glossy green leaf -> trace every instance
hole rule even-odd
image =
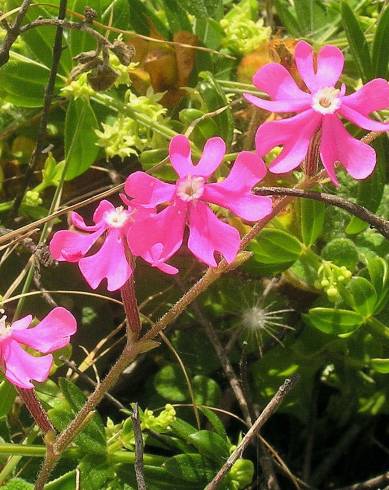
[[[389,359],[379,358],[373,358],[371,359],[370,360],[370,364],[373,369],[379,373],[384,374],[389,374]]]
[[[202,456],[198,454],[188,454],[179,454],[170,458],[165,462],[164,467],[168,473],[174,477],[179,478],[188,482],[200,484],[202,482],[205,484],[212,479],[216,471],[209,466]]]
[[[387,263],[383,258],[376,256],[372,257],[367,257],[367,266],[371,281],[378,295],[382,292],[383,287],[386,285],[388,278],[388,267]]]
[[[188,400],[188,391],[184,375],[178,366],[170,364],[165,366],[155,375],[154,382],[154,386],[159,395],[170,401],[181,402]]]
[[[316,308],[310,309],[308,313],[304,315],[304,319],[308,322],[308,324],[320,330],[325,333],[335,335],[343,334],[352,332],[361,326],[364,320],[361,315],[353,311],[341,309],[327,308],[320,307]]]
[[[18,56],[16,60],[13,56],[5,65],[1,67],[0,74],[0,89],[5,100],[12,103],[18,107],[41,107],[43,103],[45,87],[47,83],[49,72],[47,68],[27,58]]]
[[[323,231],[325,215],[325,204],[321,202],[308,199],[301,199],[299,203],[300,208],[301,230],[302,239],[305,245],[312,246]]]
[[[184,440],[185,440],[191,435],[198,431],[195,427],[181,419],[177,418],[171,424],[172,429],[174,433]]]
[[[358,313],[364,317],[371,316],[375,310],[375,306],[377,302],[377,294],[374,288],[370,282],[366,279],[362,277],[353,277],[347,285],[346,289],[349,294],[347,297],[347,301],[352,308]]]
[[[99,149],[96,145],[97,137],[95,131],[98,127],[98,123],[93,110],[90,104],[83,100],[79,99],[75,100],[71,100],[67,109],[65,121],[65,145],[66,175],[66,180],[71,180],[85,172],[94,162],[98,156]]]
[[[373,42],[372,53],[373,73],[374,77],[386,79],[388,74],[389,54],[388,46],[389,32],[389,6],[385,6],[379,17],[379,21],[377,25]]]
[[[72,470],[62,475],[58,478],[49,482],[45,486],[45,490],[73,490],[76,486],[76,470]]]
[[[209,458],[219,464],[225,462],[229,455],[229,445],[226,440],[222,438],[219,434],[206,430],[202,430],[192,434],[188,438],[188,442],[192,443],[196,448],[200,454]]]
[[[256,240],[251,242],[249,249],[254,253],[253,260],[258,263],[273,266],[273,271],[287,269],[298,259],[302,251],[303,247],[299,240],[292,235],[282,230],[274,228],[264,228]]]
[[[360,25],[359,22],[352,9],[346,1],[343,1],[341,7],[342,21],[352,55],[358,69],[360,76],[365,83],[372,78],[373,74],[371,59],[367,42]]]

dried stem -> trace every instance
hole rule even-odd
[[[361,482],[348,486],[336,489],[337,490],[367,490],[378,489],[382,487],[380,486],[385,484],[389,483],[389,471],[383,474],[370,479],[363,482]]]
[[[24,196],[26,190],[38,164],[43,156],[47,137],[47,127],[50,108],[55,88],[55,83],[62,51],[62,44],[63,28],[60,22],[57,26],[54,44],[52,54],[53,52],[52,62],[47,85],[45,89],[43,110],[39,125],[36,143],[35,147],[30,159],[25,175],[22,187],[19,193],[16,197],[11,210],[7,219],[12,219],[17,213]],[[62,22],[66,14],[67,0],[61,0],[59,6],[58,19],[52,19]],[[19,34],[25,31],[26,26],[19,28]]]
[[[240,444],[230,456],[211,482],[207,485],[205,490],[212,490],[216,489],[230,469],[231,469],[234,464],[242,455],[244,451],[251,441],[256,435],[260,429],[267,421],[270,417],[278,408],[289,393],[293,388],[298,380],[298,375],[290,379],[286,379],[284,382],[256,420],[252,426],[243,438]]]
[[[320,192],[310,191],[306,191],[301,189],[277,187],[261,187],[256,190],[257,195],[269,196],[270,195],[299,197],[323,202],[342,209],[368,223],[387,239],[389,238],[389,221],[377,216],[367,209],[343,198],[339,196]]]
[[[12,46],[18,37],[20,33],[21,25],[24,18],[31,3],[31,0],[24,0],[19,10],[15,21],[12,26],[8,26],[7,33],[0,50],[0,67],[7,63],[9,59],[9,53]]]
[[[131,416],[133,427],[135,439],[135,456],[136,454],[135,463],[135,471],[138,489],[139,490],[146,490],[146,487],[144,475],[143,452],[143,440],[141,426],[139,416],[138,408],[138,404],[135,402]]]

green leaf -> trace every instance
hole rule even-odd
[[[385,6],[379,17],[379,21],[377,25],[373,42],[372,53],[373,72],[373,76],[378,78],[380,77],[386,79],[388,74],[389,52],[387,45],[389,36],[389,6]]]
[[[188,391],[184,375],[180,369],[174,365],[170,364],[165,366],[155,375],[154,382],[154,386],[159,395],[172,402],[182,402],[188,400]]]
[[[167,27],[160,20],[150,8],[140,0],[127,0],[129,7],[129,11],[130,23],[134,30],[139,33],[145,35],[149,35],[151,30],[151,24],[153,24],[158,32],[165,38],[168,39],[170,35],[170,33]]]
[[[357,203],[373,212],[377,211],[382,199],[384,191],[386,171],[386,151],[382,139],[377,139],[372,145],[376,151],[377,159],[376,167],[373,174],[358,184],[358,190]],[[356,217],[352,217],[346,228],[346,233],[353,235],[359,233],[368,227],[368,223],[365,222]]]
[[[70,51],[73,57],[82,52],[92,50],[96,48],[96,40],[89,34],[78,30],[72,29],[69,36]],[[100,0],[93,0],[93,3],[91,4],[90,0],[73,0],[69,2],[69,9],[80,14],[84,14],[85,7],[90,6],[95,10],[98,18],[100,18],[101,14],[100,4]]]
[[[383,374],[389,374],[389,359],[379,358],[373,358],[371,359],[370,360],[370,364],[373,369],[377,372]]]
[[[60,378],[58,384],[65,398],[75,413],[81,410],[87,399],[81,390],[72,382],[66,378]],[[95,439],[97,443],[105,447],[106,445],[106,436],[104,424],[99,414],[96,411],[95,413],[85,428],[85,432],[87,432],[89,436]]]
[[[359,261],[359,257],[358,250],[354,243],[350,239],[344,238],[336,238],[327,243],[321,252],[321,255],[324,259],[332,262],[339,267],[344,266],[351,271],[354,271]]]
[[[23,33],[23,40],[28,54],[30,54],[48,68],[52,65],[52,54],[56,32],[55,27],[49,26],[41,26],[29,30]],[[23,23],[26,24],[35,20],[39,17],[46,18],[52,18],[55,11],[51,8],[46,8],[41,5],[34,5],[34,8],[29,8],[24,16]],[[61,53],[59,68],[59,74],[66,75],[70,70],[72,65],[71,54],[68,49],[67,40],[63,35],[62,44],[64,48]],[[20,0],[8,0],[7,5],[9,10],[20,6]],[[59,0],[53,0],[51,4],[59,6]],[[26,80],[30,81],[30,77]]]
[[[209,458],[219,464],[223,464],[229,455],[229,451],[230,447],[226,440],[222,438],[219,434],[206,430],[202,430],[192,434],[188,438],[188,442],[193,444],[199,452],[201,454]]]
[[[91,454],[102,455],[106,453],[106,439],[102,440],[101,435],[94,430],[89,428],[89,423],[75,439],[75,444],[81,448],[87,454]],[[64,430],[69,424],[73,420],[74,416],[70,410],[71,409],[56,408],[48,410],[48,415],[54,426],[59,431]]]
[[[109,480],[115,477],[115,473],[114,468],[111,463],[109,463],[107,459],[103,457],[89,456],[85,456],[79,465],[80,475],[80,487],[84,490],[100,490],[106,487],[105,483]]]
[[[254,254],[253,259],[250,260],[247,265],[249,268],[252,262],[265,265],[265,267],[260,266],[259,270],[270,271],[280,271],[289,268],[300,256],[304,246],[292,235],[282,230],[275,228],[264,228],[257,239],[252,241],[249,248]]]
[[[205,407],[198,407],[199,409],[208,420],[215,432],[219,434],[223,439],[227,439],[228,437],[223,423],[214,411],[209,409]]]
[[[168,459],[164,464],[164,467],[168,473],[177,478],[200,485],[203,481],[204,484],[211,480],[215,474],[215,470],[207,466],[207,463],[201,455],[197,454],[192,454],[180,454]]]
[[[98,123],[93,110],[89,103],[84,100],[79,99],[75,100],[71,100],[66,111],[64,138],[65,142],[66,180],[71,180],[85,172],[96,160],[99,150],[96,144],[97,138],[95,131],[98,127]]]
[[[192,32],[191,24],[187,15],[180,2],[176,0],[162,0],[165,8],[165,14],[172,32],[178,32],[183,31]]]
[[[0,418],[7,415],[11,409],[13,405],[16,395],[16,391],[12,384],[5,380],[0,383]]]
[[[5,100],[12,103],[18,107],[39,107],[43,106],[44,92],[49,74],[48,69],[41,65],[25,57],[18,57],[18,59],[11,58],[0,70],[0,89]]]
[[[364,321],[363,317],[357,313],[349,310],[329,308],[317,307],[309,310],[308,314],[304,314],[304,318],[308,323],[308,324],[316,328],[325,333],[335,335],[343,334],[352,332],[361,326]]]
[[[181,419],[177,418],[177,419],[173,421],[170,425],[175,434],[179,436],[181,438],[186,441],[188,437],[192,434],[193,434],[198,431],[195,427]]]
[[[45,486],[45,490],[74,490],[76,487],[76,470],[72,470],[62,475],[58,478],[49,482]]]
[[[323,231],[325,215],[325,204],[321,202],[308,199],[303,199],[299,201],[300,205],[301,233],[304,245],[312,246]]]
[[[204,20],[211,18],[218,20],[223,16],[223,4],[222,0],[184,0],[183,3],[184,8],[191,14],[197,18]]]
[[[296,18],[291,12],[291,8],[290,3],[284,0],[274,0],[274,4],[278,15],[283,25],[286,27],[290,34],[296,37],[300,37],[302,35],[302,31],[299,23]]]
[[[377,294],[374,288],[370,282],[366,279],[362,277],[353,277],[347,285],[345,290],[350,293],[347,297],[347,301],[352,308],[358,313],[364,317],[369,317],[374,313],[377,300]]]
[[[207,71],[208,72],[201,72],[199,76],[201,80],[198,84],[198,89],[206,104],[209,112],[228,106],[228,102],[224,92],[211,73]],[[228,148],[232,142],[234,126],[233,118],[231,108],[227,107],[223,112],[213,117],[214,122],[218,125],[218,135],[222,137],[226,142]]]
[[[3,490],[32,490],[34,489],[34,485],[20,478],[14,478],[10,480],[3,486],[2,485]]]
[[[365,83],[373,77],[373,70],[367,41],[360,26],[359,22],[353,11],[346,1],[343,1],[341,7],[342,21],[353,58],[357,66],[360,76]]]
[[[382,258],[377,256],[367,257],[367,266],[371,281],[378,295],[381,293],[388,280],[388,269],[387,262]]]
[[[193,387],[195,402],[198,404],[214,406],[218,406],[221,396],[221,390],[217,382],[210,378],[206,376],[202,375],[196,375],[193,379]]]

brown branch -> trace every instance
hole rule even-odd
[[[351,214],[366,222],[373,227],[382,235],[389,240],[389,221],[377,216],[372,212],[361,206],[345,199],[339,196],[320,192],[310,191],[306,191],[301,189],[277,187],[260,187],[254,192],[258,195],[268,196],[272,195],[281,196],[292,196],[320,201],[345,210]]]
[[[12,46],[20,34],[22,21],[31,3],[31,0],[24,0],[17,15],[14,23],[12,26],[8,26],[7,33],[0,50],[0,67],[7,63],[9,59],[9,53]]]
[[[57,26],[52,55],[52,64],[49,75],[48,82],[45,89],[43,109],[38,130],[37,138],[35,147],[30,159],[25,175],[22,187],[16,197],[8,217],[10,221],[17,213],[34,172],[44,153],[47,135],[47,127],[51,103],[53,98],[55,87],[55,83],[62,51],[62,44],[63,28],[59,23]],[[58,22],[65,18],[67,4],[67,0],[61,0],[58,13]],[[26,26],[19,29],[20,33],[24,32]]]
[[[135,464],[134,464],[138,490],[146,490],[146,487],[144,475],[143,450],[143,440],[140,421],[139,417],[138,404],[135,402],[131,416],[132,421],[135,440]]]
[[[297,375],[286,380],[280,387],[277,392],[266,406],[244,437],[239,445],[230,456],[211,482],[206,486],[205,490],[212,490],[216,489],[230,469],[231,469],[234,464],[242,455],[248,445],[260,429],[267,421],[270,417],[279,407],[285,398],[294,387],[299,378]]]
[[[382,485],[389,483],[389,471],[383,474],[370,479],[363,482],[356,483],[352,485],[335,489],[338,490],[370,490],[379,488]]]

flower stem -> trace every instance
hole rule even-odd
[[[55,430],[49,419],[47,414],[37,397],[34,389],[29,389],[17,388],[19,395],[32,416],[39,427],[44,434],[51,433],[55,434]]]
[[[141,330],[141,325],[137,301],[136,297],[134,276],[133,273],[120,290],[126,316],[127,322],[127,341],[133,341],[138,338]],[[131,260],[132,264],[135,261]]]

